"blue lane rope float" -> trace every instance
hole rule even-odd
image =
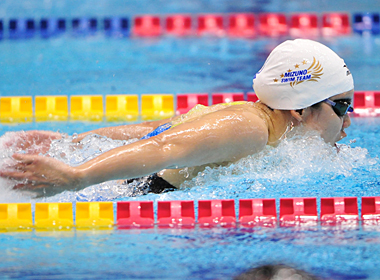
[[[364,33],[376,35],[380,34],[380,17],[379,13],[357,13],[353,14],[353,30],[355,33],[364,34]]]
[[[66,23],[65,19],[59,18],[60,19],[49,18],[51,19],[46,18],[42,18],[40,21],[40,31],[41,37],[46,38],[62,34],[66,31]]]

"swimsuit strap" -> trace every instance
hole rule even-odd
[[[148,138],[158,135],[163,132],[171,128],[172,127],[171,123],[166,123],[162,125],[157,127],[157,128],[141,138],[140,140],[148,139]]]

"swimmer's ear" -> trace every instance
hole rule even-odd
[[[290,110],[291,115],[299,122],[302,122],[303,118],[302,116],[303,110],[304,109],[299,109],[301,110]]]

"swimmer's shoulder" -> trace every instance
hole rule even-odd
[[[247,117],[245,118],[253,121],[257,123],[261,123],[261,125],[267,129],[269,124],[271,122],[273,110],[263,103],[259,101],[255,102],[245,102],[241,104],[237,104],[225,109],[230,110],[235,112],[239,112]]]
[[[198,104],[192,109],[188,112],[182,115],[176,117],[171,120],[171,123],[173,127],[181,124],[195,119],[202,116],[212,114],[219,112],[235,113],[239,113],[246,115],[252,114],[262,119],[266,120],[265,110],[269,110],[267,106],[261,102],[257,102],[237,101],[239,102],[222,103],[209,106],[206,106]]]
[[[241,102],[232,105],[225,109],[232,110],[237,110],[237,111],[241,110],[246,112],[250,112],[257,115],[262,118],[267,118],[267,116],[271,114],[273,110],[263,103],[259,101],[255,102]]]

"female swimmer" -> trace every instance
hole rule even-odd
[[[50,195],[66,190],[77,190],[106,181],[121,179],[125,180],[147,176],[147,183],[153,192],[160,192],[167,188],[179,187],[182,182],[190,179],[207,166],[225,165],[261,151],[267,145],[275,146],[292,127],[301,125],[306,128],[318,131],[323,139],[332,145],[346,136],[345,129],[350,126],[350,118],[347,113],[352,111],[351,103],[353,98],[354,88],[352,75],[342,59],[328,47],[311,40],[298,39],[280,44],[271,52],[261,70],[255,75],[253,87],[260,101],[255,103],[249,102],[240,102],[216,105],[208,107],[198,105],[188,113],[165,120],[122,126],[99,129],[78,135],[77,142],[90,133],[94,133],[116,139],[142,138],[140,141],[110,150],[87,162],[75,167],[67,165],[56,159],[33,154],[13,154],[15,164],[0,171],[1,177],[15,180],[19,182],[15,187]],[[25,133],[23,146],[26,150],[29,144],[37,141],[45,144],[47,151],[51,141],[61,137],[59,133],[31,131]],[[191,174],[185,176],[181,169],[190,167]]]

